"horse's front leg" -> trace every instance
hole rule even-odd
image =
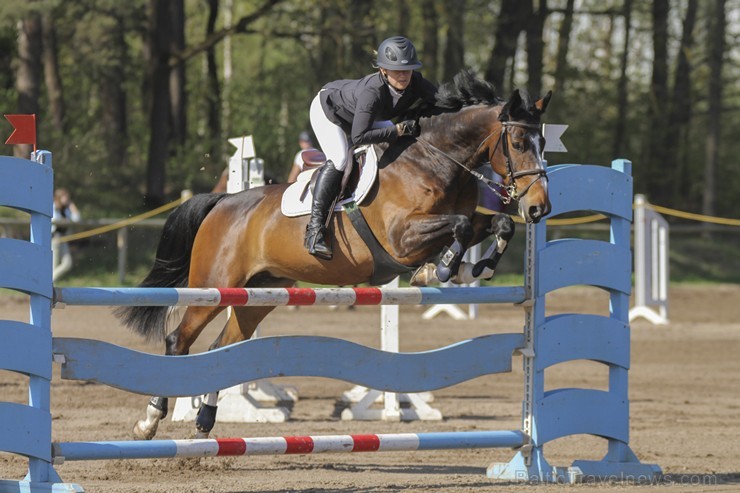
[[[472,220],[473,227],[475,234],[472,244],[476,244],[489,236],[493,236],[493,240],[489,248],[475,264],[469,263],[463,263],[459,269],[457,275],[452,279],[454,283],[463,284],[473,282],[478,279],[490,279],[494,274],[497,265],[515,232],[515,224],[511,217],[506,214],[502,213],[491,216],[476,213]]]
[[[453,216],[455,220],[452,226],[453,234],[453,243],[443,251],[439,262],[436,267],[436,276],[442,282],[447,282],[451,278],[457,275],[459,269],[463,258],[474,237],[474,230],[470,219],[464,216]]]
[[[449,237],[452,236],[453,240],[451,245],[444,248],[441,261],[437,268],[437,276],[443,283],[456,273],[464,254],[474,237],[474,230],[469,217],[462,215],[426,215],[408,217],[403,225],[389,235],[389,239],[398,258],[416,258],[423,263],[429,259],[429,245],[437,244],[441,247],[449,243]]]

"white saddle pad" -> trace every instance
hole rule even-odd
[[[312,175],[318,169],[313,169],[299,173],[296,182],[290,185],[283,194],[281,204],[281,211],[285,216],[294,217],[310,214],[313,196],[309,186]],[[344,204],[351,202],[361,203],[367,195],[376,179],[378,170],[377,156],[373,146],[368,146],[366,153],[365,162],[358,180],[358,184],[353,193],[352,196],[337,203],[334,211],[341,211]]]

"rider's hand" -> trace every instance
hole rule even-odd
[[[396,124],[397,131],[399,136],[409,136],[418,137],[421,131],[420,127],[417,121],[413,120],[407,120]]]

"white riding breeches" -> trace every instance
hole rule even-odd
[[[341,127],[328,119],[321,105],[319,94],[313,100],[310,107],[310,122],[321,149],[337,170],[344,171],[349,161],[348,156],[348,151],[349,145],[347,136]],[[394,125],[389,121],[375,121],[372,128],[380,128]]]

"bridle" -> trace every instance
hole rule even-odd
[[[542,178],[548,180],[546,169],[540,168],[517,171],[513,168],[510,152],[508,138],[509,128],[515,127],[540,130],[540,125],[508,121],[501,121],[501,130],[495,130],[485,137],[478,146],[473,156],[477,156],[482,147],[499,131],[499,137],[491,155],[493,155],[501,144],[503,151],[507,172],[505,179],[510,183],[507,185],[503,185],[474,170],[468,168],[451,156],[425,140],[418,138],[417,140],[429,148],[444,156],[465,170],[487,186],[492,192],[500,198],[503,204],[508,205],[512,199],[518,201],[525,196],[533,185]],[[515,182],[517,178],[537,174],[537,178],[528,184],[520,193]]]

